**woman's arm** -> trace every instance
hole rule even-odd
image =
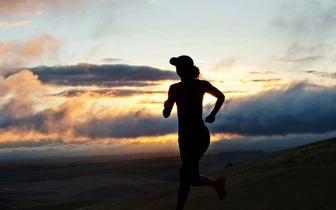
[[[213,109],[209,115],[205,118],[205,122],[213,123],[215,121],[215,117],[217,113],[221,107],[225,100],[225,98],[224,94],[215,87],[213,86],[208,82],[207,82],[208,84],[207,85],[206,92],[217,98],[217,100]]]
[[[172,86],[170,86],[168,93],[168,99],[164,102],[164,106],[163,115],[166,119],[167,118],[170,116],[171,112],[172,109],[175,101],[173,99],[173,93]]]

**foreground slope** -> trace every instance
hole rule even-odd
[[[227,177],[227,187],[228,195],[225,201],[219,201],[213,190],[209,187],[192,187],[190,195],[185,208],[187,210],[208,209],[212,209],[216,210],[221,209],[254,209],[258,210],[287,209],[300,209],[304,210],[311,209],[336,209],[336,138],[325,140],[302,146],[280,151],[244,162],[231,165],[224,168],[209,175],[213,178],[223,174]],[[158,209],[163,210],[174,209],[176,197],[177,186],[166,189],[158,193],[148,194],[137,198],[124,200],[119,202],[108,202],[97,205],[85,207],[80,209],[95,209],[99,210],[112,209],[124,209],[151,210]]]
[[[160,191],[165,188],[173,186],[177,184],[179,179],[178,170],[180,166],[180,157],[170,152],[167,157],[159,156],[164,154],[149,154],[136,154],[125,157],[117,156],[60,157],[13,160],[0,160],[0,209],[3,210],[71,210],[103,203],[136,197],[143,194]],[[201,170],[206,173],[220,169],[229,162],[235,163],[251,159],[266,154],[261,151],[242,151],[238,152],[234,152],[215,154],[208,154],[203,157],[200,166]]]

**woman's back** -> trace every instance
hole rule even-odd
[[[206,81],[200,80],[192,80],[188,81],[185,81],[174,84],[171,87],[171,92],[173,100],[176,102],[178,112],[179,126],[180,129],[183,129],[183,127],[188,127],[194,125],[204,124],[202,117],[202,111],[203,105],[202,107],[203,97],[206,91],[207,93],[207,88],[210,84]]]

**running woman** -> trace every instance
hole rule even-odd
[[[210,143],[210,134],[202,119],[203,99],[204,94],[208,93],[217,98],[217,100],[213,109],[209,115],[205,118],[205,122],[212,123],[215,121],[215,117],[222,105],[225,99],[223,93],[213,86],[207,81],[199,79],[200,70],[194,64],[193,60],[189,56],[184,55],[177,57],[170,58],[170,63],[176,67],[176,71],[182,82],[176,83],[171,85],[168,92],[168,98],[164,104],[163,116],[167,119],[170,115],[175,102],[177,106],[178,124],[178,142],[182,164],[179,170],[180,180],[177,202],[177,210],[182,210],[187,199],[190,189],[190,185],[195,186],[212,186],[217,193],[220,200],[224,200],[226,196],[225,183],[225,177],[222,176],[215,180],[203,175],[200,175],[199,168],[199,161],[208,148]]]

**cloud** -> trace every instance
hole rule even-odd
[[[223,94],[238,93],[247,93],[250,91],[248,90],[225,90],[224,92],[223,90]]]
[[[162,116],[153,116],[149,111],[143,110],[134,111],[130,110],[128,113],[122,114],[117,113],[103,114],[92,114],[90,110],[83,114],[83,104],[78,103],[78,105],[68,102],[56,108],[43,110],[37,113],[32,112],[30,106],[20,103],[16,100],[11,100],[10,104],[16,103],[15,109],[10,109],[11,105],[1,107],[0,113],[7,113],[0,117],[0,131],[10,131],[19,134],[23,137],[32,132],[35,133],[35,138],[38,136],[55,136],[58,138],[62,137],[66,141],[71,141],[71,139],[87,139],[87,141],[98,140],[109,138],[133,138],[141,136],[152,136],[163,135],[169,133],[176,133],[177,129],[177,121],[176,117],[164,120]],[[18,109],[23,110],[22,114],[17,114]],[[79,108],[79,113],[77,113]]]
[[[0,0],[1,7],[0,8],[0,17],[2,18],[12,16],[28,15],[32,15],[40,13],[40,10],[43,4],[43,1],[33,0],[13,0],[9,1],[5,0]]]
[[[275,74],[275,72],[271,71],[253,71],[249,72],[249,74],[256,75],[262,74],[263,76],[263,74],[267,75],[268,74]]]
[[[265,83],[278,82],[283,80],[280,78],[271,78],[269,79],[261,79],[245,80],[239,80],[243,83],[261,83],[259,82]]]
[[[42,147],[48,145],[65,145],[66,143],[61,139],[41,139],[37,140],[24,140],[16,141],[0,142],[0,148],[4,149],[13,148],[22,148],[20,147],[27,148],[31,148]]]
[[[25,26],[32,26],[32,25],[31,21],[23,20],[19,21],[1,21],[0,23],[0,27],[10,27]]]
[[[299,134],[322,133],[331,132],[336,130],[336,86],[332,87],[319,87],[302,82],[290,84],[286,89],[274,89],[261,92],[257,94],[234,99],[225,104],[223,111],[219,112],[216,122],[211,127],[216,132],[232,133],[250,136],[258,136],[262,135],[267,136],[278,135]]]
[[[19,142],[8,142],[0,143],[0,156],[2,160],[11,159],[25,158],[48,157],[67,156],[65,157],[74,156],[102,155],[109,155],[114,154],[118,152],[113,146],[102,143],[98,145],[93,143],[83,142],[79,143],[73,142],[69,143],[65,143],[61,140],[53,140],[47,139],[45,140],[40,140],[36,141],[30,140]]]
[[[111,63],[120,62],[124,59],[114,58],[104,58],[99,62],[106,63]]]
[[[84,151],[88,151],[91,144],[105,141],[131,143],[133,138],[153,138],[168,134],[177,134],[177,118],[175,114],[166,120],[161,116],[161,112],[154,113],[149,108],[125,107],[119,109],[98,105],[88,100],[95,97],[100,98],[104,96],[119,97],[129,96],[135,94],[142,94],[161,93],[160,91],[150,90],[100,89],[92,90],[72,89],[67,93],[63,92],[67,98],[53,106],[36,109],[36,104],[40,104],[46,100],[36,93],[46,88],[46,84],[42,83],[38,75],[29,70],[25,70],[5,77],[0,77],[0,131],[0,154],[5,148],[11,151],[15,148],[19,151],[31,149],[30,152],[36,151],[59,150],[70,151],[76,142],[80,141]],[[206,124],[214,135],[230,134],[236,134],[243,137],[237,138],[237,144],[241,141],[269,139],[283,139],[287,136],[292,137],[299,136],[320,135],[336,132],[336,87],[324,87],[303,82],[289,84],[288,86],[252,94],[245,94],[239,97],[228,98],[225,104],[216,117],[215,124]],[[60,71],[64,73],[82,74],[86,65],[80,64],[78,72],[74,70]],[[145,80],[152,79],[161,79],[161,77],[150,78],[146,72],[139,77]],[[85,75],[98,74],[99,70],[86,70]],[[205,106],[204,116],[211,111],[212,106]],[[121,65],[125,67],[126,75],[130,74],[127,69],[138,68]],[[161,103],[155,98],[153,103]],[[149,70],[156,72],[161,70],[155,69]],[[265,147],[270,144],[262,143]],[[138,144],[143,145],[142,140]],[[99,69],[99,65],[94,65]]]
[[[71,135],[72,128],[73,124],[79,123],[86,119],[81,118],[77,119],[74,117],[87,117],[84,112],[85,102],[78,100],[69,100],[65,102],[59,106],[45,109],[42,111],[37,112],[34,110],[32,98],[28,97],[13,97],[5,104],[0,108],[0,113],[4,113],[0,118],[0,130],[5,131],[10,131],[19,134],[23,137],[32,132],[36,135],[41,134],[61,136],[68,137]]]
[[[60,96],[69,97],[80,96],[84,94],[93,97],[128,97],[141,95],[148,94],[162,94],[167,92],[165,91],[156,91],[146,90],[126,89],[112,89],[114,90],[109,89],[89,90],[83,90],[73,89],[75,90],[70,90],[59,93],[54,95],[55,96]]]
[[[177,120],[175,116],[165,120],[162,116],[154,116],[149,112],[145,110],[138,110],[140,111],[131,112],[127,114],[116,116],[112,118],[110,117],[98,118],[94,118],[86,122],[75,127],[75,136],[81,137],[100,138],[112,137],[117,138],[124,137],[129,138],[143,136],[156,136],[165,134],[169,133],[173,133],[177,131]]]
[[[66,0],[56,0],[52,1],[38,0],[0,0],[1,7],[0,8],[0,18],[14,17],[21,16],[32,16],[44,14],[48,12],[57,12],[70,10],[69,7],[73,8],[77,8],[84,4],[85,0],[74,0],[70,1]]]
[[[304,43],[294,42],[288,47],[287,51],[284,56],[278,57],[274,57],[274,60],[287,63],[291,63],[295,65],[299,65],[310,66],[315,63],[321,61],[326,60],[331,57],[327,54],[331,53],[330,46],[327,44],[319,43],[313,44],[315,43]]]
[[[17,40],[12,40],[5,42],[0,42],[0,61],[3,66],[20,66],[24,63],[27,64],[32,59],[40,59],[46,55],[51,55],[55,56],[60,48],[61,42],[57,40],[49,34],[42,34],[38,35],[32,36],[27,40],[25,41]]]
[[[20,142],[10,142],[0,143],[0,162],[10,159],[37,157],[51,157],[64,156],[68,157],[75,156],[96,156],[109,155],[107,156],[131,153],[145,153],[167,154],[174,152],[177,156],[177,146],[175,138],[166,142],[153,142],[149,143],[145,142],[141,139],[133,139],[132,141],[126,142],[122,140],[105,141],[93,142],[82,141],[80,142],[65,142],[61,139],[56,140],[44,139],[37,141],[23,141],[20,145]]]
[[[271,26],[279,30],[279,32],[294,36],[299,39],[308,39],[312,41],[320,38],[324,38],[328,37],[335,32],[336,27],[334,23],[336,20],[336,15],[334,12],[336,8],[336,3],[332,1],[308,0],[310,1],[292,1],[288,3],[283,4],[279,13],[271,22]]]
[[[293,59],[286,57],[277,58],[278,61],[291,62],[312,62],[325,59],[327,58],[324,56],[309,56],[307,57],[300,58],[294,59]]]
[[[288,45],[284,52],[284,55],[279,56],[275,56],[275,59],[282,62],[290,62],[294,67],[309,68],[310,66],[323,60],[332,58],[335,54],[334,45],[334,39],[336,31],[335,20],[336,22],[336,13],[334,12],[336,8],[336,3],[333,1],[327,1],[311,0],[309,1],[292,1],[283,5],[279,11],[278,15],[271,22],[271,28],[274,29],[278,37],[287,41]]]
[[[45,99],[36,93],[46,86],[39,80],[37,75],[28,70],[23,70],[6,78],[0,77],[0,95],[3,99],[0,104],[0,139],[12,138],[11,135],[18,139],[24,139],[29,140],[29,136],[34,139],[45,138],[61,138],[67,141],[80,138],[87,139],[115,138],[124,137],[152,136],[176,132],[176,116],[164,121],[162,116],[154,115],[148,110],[143,109],[139,110],[128,108],[130,110],[117,111],[116,109],[94,104],[90,104],[87,96],[88,92],[81,93],[72,96],[55,106],[49,107],[44,107],[44,109],[36,109],[36,103],[40,103]],[[121,96],[144,93],[153,93],[157,91],[147,90],[113,90]],[[98,89],[98,94],[105,94],[106,89],[101,92]]]
[[[222,60],[221,61],[221,62],[217,64],[214,68],[214,71],[219,71],[220,69],[224,69],[226,71],[230,70],[233,67],[237,60],[235,57],[228,57],[230,58],[226,58]]]
[[[72,86],[81,85],[116,86],[136,86],[153,85],[153,82],[164,80],[176,80],[178,78],[175,72],[164,70],[146,66],[133,66],[121,64],[110,65],[108,64],[101,65],[89,64],[77,64],[79,65],[63,66],[54,66],[50,67],[44,66],[37,67],[29,69],[35,74],[38,75],[40,80],[45,83],[50,83],[60,85],[68,85]]]
[[[325,72],[310,70],[303,70],[304,73],[317,75],[318,76],[328,78],[336,78],[336,73]]]
[[[23,70],[6,78],[0,77],[0,97],[3,96],[9,95],[20,96],[25,96],[29,95],[32,91],[37,90],[41,88],[41,83],[37,78],[39,77],[28,70]]]
[[[258,136],[254,137],[248,136],[235,138],[228,140],[224,139],[211,143],[209,150],[218,150],[233,151],[246,150],[244,151],[262,150],[266,152],[271,152],[298,146],[326,139],[332,138],[336,136],[335,131],[330,133],[314,134],[292,135],[287,135],[283,136],[279,135],[275,136]]]
[[[165,121],[160,114],[153,114],[147,109],[136,110],[132,109],[121,112],[105,109],[98,109],[94,107],[87,107],[87,99],[81,95],[71,97],[60,105],[39,111],[33,109],[34,100],[24,87],[17,85],[25,81],[32,81],[28,87],[39,89],[41,84],[37,77],[28,71],[24,71],[6,78],[2,90],[17,95],[4,101],[0,108],[0,130],[5,131],[9,130],[24,134],[31,132],[47,135],[59,135],[78,138],[98,139],[103,138],[132,138],[140,136],[154,136],[177,132],[177,120],[175,115]],[[336,105],[336,87],[325,87],[313,85],[306,83],[293,83],[286,88],[269,90],[252,95],[247,95],[231,99],[227,101],[222,111],[219,112],[215,123],[208,126],[216,133],[228,133],[249,136],[265,136],[332,132],[336,130],[336,115],[335,111]],[[210,106],[207,105],[205,113],[209,112]]]
[[[19,134],[34,131],[40,128],[47,128],[55,122],[49,120],[56,120],[62,118],[62,115],[68,114],[70,112],[76,113],[79,111],[73,111],[70,106],[66,108],[63,107],[47,109],[41,112],[36,112],[35,107],[36,103],[41,103],[42,98],[38,96],[38,92],[46,88],[41,82],[35,74],[28,70],[23,70],[6,78],[0,77],[0,97],[2,97],[0,105],[0,128],[2,135],[6,131],[10,131],[17,130],[13,133]],[[62,127],[60,121],[55,121],[60,123],[58,126]]]
[[[33,132],[37,134],[63,136],[63,138],[68,140],[72,138],[76,139],[81,138],[93,140],[97,140],[105,138],[132,138],[142,136],[155,136],[169,133],[173,133],[177,131],[177,120],[175,116],[165,121],[162,116],[155,116],[146,110],[139,110],[135,111],[129,110],[129,112],[123,114],[117,113],[97,113],[93,114],[93,110],[85,111],[85,103],[74,99],[63,104],[55,108],[50,108],[36,113],[32,112],[32,108],[29,103],[23,103],[18,99],[13,99],[0,109],[0,113],[7,113],[0,117],[0,131],[10,130],[16,133],[21,133],[24,137],[28,132]],[[18,113],[21,109],[23,111]]]

